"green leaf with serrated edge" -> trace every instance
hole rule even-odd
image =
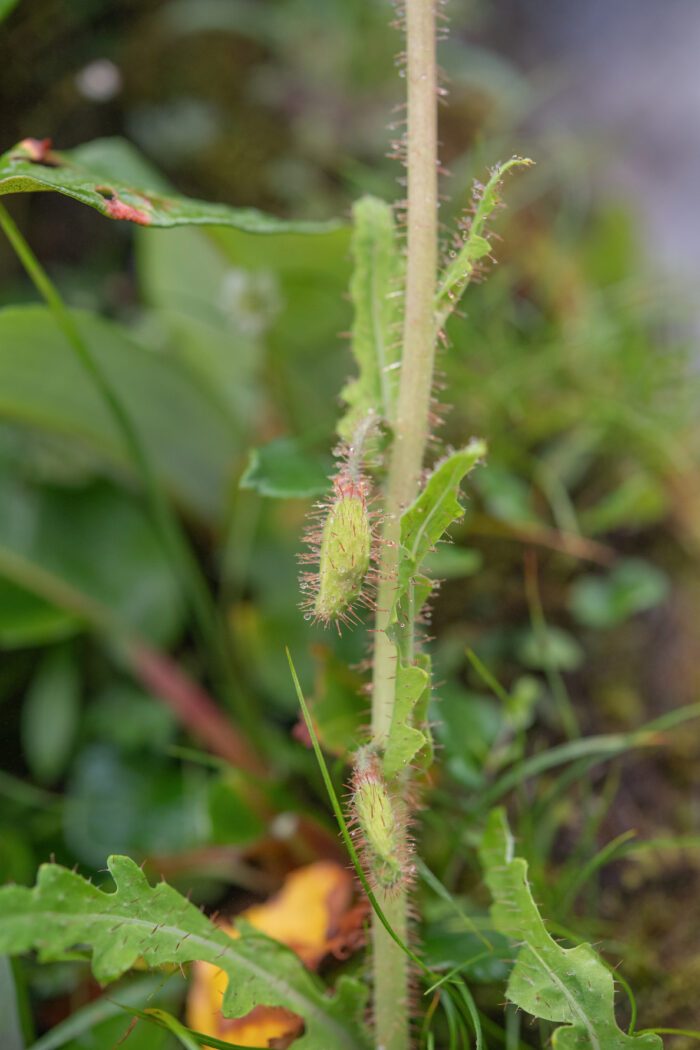
[[[396,385],[396,371],[391,367],[398,362],[400,353],[395,326],[400,314],[400,302],[398,282],[402,267],[401,257],[397,249],[393,213],[389,204],[375,197],[365,196],[355,203],[353,210],[354,226],[351,246],[354,268],[349,291],[355,309],[352,331],[352,351],[359,370],[359,376],[349,381],[340,395],[349,408],[337,429],[341,437],[350,440],[359,422],[372,411],[388,421],[392,419]]]
[[[436,327],[439,331],[455,307],[470,281],[474,271],[474,264],[489,254],[492,245],[484,235],[486,222],[501,202],[499,191],[503,178],[508,171],[517,166],[531,166],[534,162],[528,158],[513,156],[507,162],[498,164],[491,170],[489,179],[485,186],[475,182],[473,197],[473,215],[468,224],[462,244],[441,276],[435,300]]]
[[[423,696],[430,688],[430,678],[425,670],[416,666],[407,665],[400,662],[397,668],[395,699],[393,709],[391,726],[383,760],[383,767],[385,775],[390,778],[402,772],[427,742],[426,734],[411,724],[416,706]]]
[[[398,651],[396,706],[385,752],[385,772],[388,777],[419,757],[422,763],[428,764],[432,758],[433,746],[430,731],[417,726],[426,726],[430,691],[430,664],[428,658],[418,654],[411,667],[405,659],[404,642],[412,632],[415,620],[433,590],[434,582],[419,571],[424,560],[443,536],[451,524],[462,516],[463,509],[458,499],[461,482],[466,475],[485,454],[486,446],[482,440],[472,439],[465,448],[452,453],[437,465],[421,493],[401,517],[398,581],[394,603],[386,631]],[[415,694],[417,678],[403,679],[403,671],[414,671],[425,676],[426,687]],[[414,698],[408,706],[405,699],[399,703],[403,680],[405,692]]]
[[[567,950],[555,942],[548,933],[532,896],[527,878],[527,862],[514,856],[514,842],[503,810],[497,808],[490,815],[480,849],[480,857],[488,886],[494,901],[490,912],[496,929],[522,946],[508,982],[507,995],[517,1006],[538,1018],[563,1023],[555,1031],[552,1039],[555,1050],[657,1050],[662,1047],[662,1040],[655,1034],[626,1035],[617,1025],[614,1010],[614,984],[612,975],[588,943]]]
[[[322,982],[308,971],[292,951],[241,922],[237,941],[216,927],[197,908],[164,882],[152,887],[138,866],[127,857],[111,856],[107,864],[116,884],[116,891],[108,894],[58,864],[41,865],[35,888],[10,886],[0,889],[0,953],[16,953],[36,949],[42,962],[65,959],[78,944],[92,950],[92,969],[99,982],[114,980],[141,959],[150,967],[204,960],[222,969],[229,978],[221,1009],[225,1017],[242,1017],[257,1005],[283,1006],[305,1019],[305,1032],[295,1045],[301,1050],[368,1050],[368,1036],[361,1020],[366,997],[357,982],[340,978],[335,996],[329,997]]]
[[[414,764],[422,768],[429,768],[432,764],[434,756],[434,744],[428,721],[428,713],[431,697],[431,656],[427,653],[417,653],[415,657],[415,663],[428,677],[428,686],[419,697],[414,707],[413,716],[414,724],[423,728],[424,743],[421,749],[414,758]]]
[[[163,192],[159,186],[121,181],[118,171],[113,174],[103,165],[96,169],[84,164],[81,154],[87,147],[65,152],[52,150],[47,140],[25,139],[0,157],[0,194],[46,191],[55,191],[92,207],[109,218],[127,220],[144,226],[167,227],[186,225],[222,225],[260,234],[285,232],[308,233],[324,232],[337,226],[337,222],[320,222],[290,221],[267,215],[253,208],[236,208],[223,204],[211,203]]]
[[[450,525],[461,518],[464,510],[458,499],[461,482],[466,475],[486,453],[485,442],[473,438],[465,448],[451,453],[437,465],[419,496],[401,516],[401,533],[399,553],[399,569],[397,598],[405,593],[411,581],[419,570],[424,559],[444,535]],[[420,608],[416,602],[415,615]]]

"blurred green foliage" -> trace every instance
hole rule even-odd
[[[146,512],[138,476],[106,411],[3,245],[0,326],[0,700],[3,724],[0,824],[0,878],[27,884],[48,855],[95,872],[110,851],[128,852],[212,904],[238,904],[256,883],[273,888],[288,867],[337,848],[312,757],[302,742],[283,646],[290,646],[339,785],[349,737],[365,719],[361,639],[312,630],[299,614],[296,557],[306,512],[327,474],[342,389],[353,366],[337,334],[349,330],[349,226],[318,234],[252,234],[225,228],[134,231],[49,194],[13,199],[13,212],[49,269],[134,420],[155,470],[187,530],[228,631],[236,682],[276,787],[260,788],[202,751],[172,710],[135,679],[104,617],[170,654],[187,673],[215,692],[211,662],[192,632],[171,565]],[[633,215],[624,202],[594,195],[578,149],[528,141],[524,127],[534,88],[494,53],[473,43],[480,12],[465,4],[443,53],[452,95],[440,132],[453,177],[445,217],[467,204],[472,176],[516,147],[538,158],[538,168],[512,181],[509,211],[497,219],[499,265],[466,297],[466,315],[451,319],[440,364],[447,390],[442,443],[461,446],[472,433],[487,438],[490,452],[452,546],[435,553],[431,573],[445,581],[433,612],[439,701],[432,705],[441,760],[421,820],[424,858],[477,924],[485,919],[485,899],[474,873],[479,798],[508,775],[511,818],[544,908],[566,930],[601,941],[640,992],[639,1024],[699,1025],[692,989],[673,990],[698,965],[697,944],[669,934],[658,949],[658,931],[689,920],[658,887],[680,884],[679,902],[698,890],[697,852],[634,855],[578,884],[576,878],[603,845],[634,826],[641,839],[692,833],[698,728],[663,733],[663,750],[608,762],[577,750],[569,711],[586,734],[619,735],[696,699],[700,675],[693,632],[700,600],[697,381],[683,333],[684,307],[641,255]],[[51,135],[61,149],[103,135],[127,135],[142,152],[114,147],[119,178],[164,178],[194,196],[311,219],[344,216],[361,191],[396,197],[396,168],[385,158],[399,92],[392,63],[399,46],[388,4],[302,1],[53,4],[19,4],[4,23],[2,111],[9,115],[5,149],[23,137]],[[505,955],[478,960],[479,940],[425,887],[424,942],[432,967],[464,965],[486,1014],[502,1001]],[[93,992],[77,967],[48,988],[30,962],[25,968],[40,1029]],[[103,102],[82,94],[77,73],[104,57],[118,68],[122,89]],[[63,1045],[109,1046],[126,1030],[125,1018],[111,1015]],[[567,740],[573,751],[531,780],[526,763]],[[128,1045],[173,1046],[167,1033],[138,1026]]]

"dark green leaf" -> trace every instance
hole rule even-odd
[[[261,411],[259,377],[264,361],[261,339],[282,305],[277,276],[270,271],[252,271],[242,266],[234,266],[206,229],[181,228],[173,231],[142,231],[137,240],[140,283],[145,299],[153,309],[150,324],[155,343],[164,342],[228,418],[239,449],[255,425]]]
[[[0,0],[0,22],[4,21],[16,6],[17,6],[18,0]]]
[[[653,607],[663,601],[668,596],[669,584],[667,576],[654,566],[639,559],[627,559],[617,563],[607,576],[584,575],[574,582],[569,593],[569,608],[578,621],[586,626],[601,629],[618,625],[633,615]]]
[[[644,528],[660,520],[668,511],[669,500],[666,492],[659,480],[640,470],[625,478],[594,506],[583,510],[579,516],[581,526],[589,534],[608,532],[618,528]]]
[[[250,843],[261,836],[265,830],[265,824],[254,810],[246,797],[245,786],[233,771],[212,781],[209,787],[209,816],[211,824],[211,838],[214,843],[235,844]]]
[[[307,233],[323,232],[334,227],[338,223],[293,222],[266,215],[252,208],[235,208],[222,204],[209,203],[162,192],[160,179],[125,183],[120,178],[124,169],[120,164],[114,169],[102,152],[96,159],[93,143],[68,152],[53,151],[45,142],[27,138],[0,157],[0,194],[54,190],[92,207],[110,218],[128,220],[144,226],[169,227],[187,225],[225,225],[256,234],[288,232]]]
[[[121,755],[112,747],[101,743],[84,746],[75,762],[66,792],[64,814],[64,836],[72,852],[83,862],[95,868],[102,864],[105,854],[114,849],[131,851],[140,855],[173,853],[201,845],[201,827],[206,825],[206,799],[201,792],[189,791],[184,772],[163,759],[152,755],[145,762],[142,756]]]
[[[423,571],[430,577],[434,579],[457,579],[475,574],[481,567],[483,563],[483,556],[480,551],[456,546],[443,546],[428,554],[423,564]]]
[[[561,628],[554,626],[544,626],[540,629],[528,628],[521,633],[517,646],[516,656],[526,666],[534,669],[545,670],[553,668],[563,671],[573,671],[580,667],[584,657],[583,649],[573,636]]]
[[[87,313],[75,313],[76,322],[111,385],[131,415],[153,467],[175,497],[204,517],[216,516],[223,507],[232,469],[230,425],[215,403],[204,395],[179,363],[154,354],[132,341],[118,325]],[[19,420],[53,433],[71,436],[99,453],[107,463],[122,470],[132,468],[120,434],[98,391],[84,372],[47,309],[39,306],[8,307],[0,311],[0,417]]]
[[[156,642],[163,643],[175,637],[183,621],[183,612],[174,578],[148,519],[134,499],[102,482],[74,492],[44,486],[34,490],[0,469],[0,497],[4,511],[0,518],[0,574],[75,615],[75,626],[100,622],[106,628],[112,618]]]
[[[61,640],[70,636],[80,629],[80,621],[68,612],[50,604],[24,588],[6,579],[0,579],[0,648],[11,649],[45,644]]]
[[[50,783],[57,779],[64,771],[72,752],[78,728],[80,701],[79,695],[80,681],[74,656],[68,647],[50,651],[42,661],[26,695],[22,711],[22,744],[24,757],[33,775],[39,782]]]
[[[287,438],[280,438],[266,445],[250,449],[248,465],[239,482],[241,488],[255,489],[263,496],[274,498],[306,498],[326,492],[329,487],[327,466],[301,449],[297,441]]]
[[[73,1011],[71,1016],[60,1022],[33,1044],[27,1050],[56,1050],[67,1045],[92,1050],[93,1045],[97,1050],[113,1045],[123,1032],[123,1006],[135,1006],[171,1000],[178,997],[182,988],[172,987],[172,981],[164,984],[161,975],[148,975],[124,982],[107,994]],[[111,1025],[114,1035],[104,1027],[104,1022],[118,1017],[122,1025]],[[155,1050],[156,1039],[148,1046],[148,1050],[153,1046]],[[119,1003],[112,1001],[112,995],[119,999]],[[159,1038],[156,1045],[162,1045]],[[151,1038],[155,1033],[149,1032]]]

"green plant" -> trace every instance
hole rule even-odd
[[[394,212],[386,202],[366,196],[355,205],[351,250],[352,346],[359,374],[343,390],[340,466],[315,535],[320,578],[306,615],[332,625],[348,617],[377,573],[370,739],[358,730],[358,676],[350,680],[351,710],[342,705],[343,675],[327,657],[329,688],[308,707],[299,688],[300,702],[342,832],[372,906],[372,1026],[366,1025],[367,979],[358,969],[337,976],[332,994],[285,948],[242,923],[233,942],[168,885],[152,887],[133,862],[118,856],[108,862],[117,890],[106,893],[55,863],[42,867],[36,888],[8,887],[0,894],[0,952],[38,951],[42,960],[91,959],[99,980],[115,979],[141,959],[149,966],[215,961],[230,977],[223,1008],[235,1017],[257,1006],[283,1006],[304,1018],[299,1047],[368,1047],[405,1050],[417,1020],[425,1047],[468,1045],[470,1028],[479,1047],[489,1030],[515,1047],[523,1043],[508,1012],[504,1034],[468,987],[484,958],[512,1002],[544,1021],[556,1022],[554,1045],[658,1046],[658,1036],[617,1028],[610,971],[585,943],[564,949],[550,940],[525,884],[525,861],[514,859],[510,834],[496,802],[532,777],[567,764],[566,776],[583,777],[593,760],[656,744],[675,719],[660,720],[640,731],[580,739],[561,675],[579,659],[575,643],[545,623],[532,558],[526,584],[532,623],[516,645],[523,666],[543,671],[569,742],[526,758],[523,741],[539,690],[531,675],[504,690],[479,654],[470,652],[472,667],[502,704],[495,717],[487,699],[469,703],[467,733],[457,734],[447,755],[452,772],[472,789],[433,817],[449,828],[454,807],[463,811],[450,862],[474,847],[485,826],[479,859],[494,899],[491,917],[456,899],[414,853],[411,828],[433,767],[431,658],[423,640],[426,605],[453,554],[456,576],[475,567],[468,551],[435,549],[465,513],[459,495],[463,480],[486,454],[484,441],[463,437],[424,474],[425,451],[437,425],[432,406],[435,350],[466,287],[493,248],[485,225],[498,205],[501,179],[513,167],[530,163],[517,157],[493,169],[440,264],[438,257],[435,33],[432,4],[411,0],[406,4],[408,123],[405,144],[408,197]],[[32,517],[57,523],[65,507],[53,492],[19,493],[26,509],[18,527],[7,521],[0,532],[0,565],[15,603],[28,602],[27,629],[65,639],[81,625],[105,639],[112,654],[226,763],[212,790],[210,811],[235,824],[241,809],[250,825],[232,831],[242,839],[288,805],[263,782],[272,756],[315,776],[256,702],[264,687],[241,671],[245,641],[236,647],[183,527],[214,529],[231,570],[223,589],[245,589],[246,491],[301,498],[325,491],[324,468],[297,442],[274,441],[255,450],[243,472],[239,392],[226,378],[216,325],[199,303],[189,310],[190,280],[215,281],[222,261],[264,260],[256,281],[227,270],[216,309],[235,313],[242,350],[239,378],[256,391],[254,367],[245,373],[245,349],[254,358],[261,332],[273,324],[285,252],[320,285],[324,253],[333,260],[348,244],[341,225],[284,222],[256,212],[194,202],[170,193],[130,150],[109,141],[58,154],[42,141],[26,140],[0,160],[0,193],[56,190],[110,217],[153,227],[219,225],[212,239],[159,241],[156,230],[141,230],[140,252],[154,264],[149,279],[181,354],[173,368],[141,352],[123,326],[68,309],[3,207],[0,222],[49,308],[9,308],[0,319],[5,336],[29,348],[35,374],[66,372],[74,412],[8,367],[22,420],[49,419],[56,432],[71,438],[76,419],[118,477],[140,488],[148,516],[130,493],[97,491],[107,519],[130,525],[164,578],[144,612],[115,597],[113,581],[65,579],[78,557],[67,540],[63,565],[21,523]],[[661,600],[664,580],[633,560],[601,580],[580,581],[570,597],[575,616],[590,626],[609,626]],[[571,544],[575,530],[550,531],[530,513],[522,489],[506,470],[490,487],[483,470],[475,483],[492,519],[530,528],[528,542]],[[459,957],[415,947],[408,907],[421,879],[457,926]],[[54,697],[70,693],[71,650],[67,647],[36,683],[28,717],[41,722],[48,679]],[[188,616],[200,670],[225,712],[161,649],[180,636]],[[345,816],[319,746],[352,763],[350,802]],[[562,922],[585,881],[573,858],[560,896],[547,901],[545,912]],[[552,468],[544,462],[537,477],[564,524],[573,516]],[[162,1010],[143,1015],[174,1033],[183,1045],[214,1045]],[[178,417],[159,419],[140,407],[166,384]],[[51,785],[63,760],[34,750],[35,773]],[[344,675],[363,645],[357,634],[339,640]],[[536,822],[529,843],[556,832],[555,817]],[[11,450],[3,457],[8,493],[17,488]],[[619,520],[620,508],[601,502],[596,520]],[[186,274],[167,269],[170,252],[180,251]],[[242,492],[231,498],[226,480],[242,473]],[[205,435],[201,447],[182,437],[185,426]],[[605,560],[605,552],[579,538],[579,547]],[[582,872],[587,876],[604,862],[594,855]],[[677,724],[698,714],[692,707],[674,716]],[[126,706],[120,697],[110,710],[114,722]],[[269,694],[290,692],[273,679]],[[567,784],[543,785],[557,797]]]

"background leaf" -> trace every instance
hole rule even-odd
[[[126,405],[151,462],[162,481],[178,500],[203,517],[212,517],[221,512],[233,469],[230,452],[231,428],[222,412],[201,390],[178,362],[156,355],[136,343],[120,326],[84,312],[74,314],[79,328],[120,400]],[[40,306],[9,307],[0,311],[0,417],[20,421],[57,435],[66,435],[97,453],[107,466],[132,473],[122,439],[96,388],[82,369],[46,307]]]
[[[19,1000],[15,977],[11,960],[6,956],[0,956],[0,1018],[3,1050],[24,1050],[25,1043],[22,1020],[22,1012]]]
[[[11,649],[44,644],[60,640],[70,636],[80,629],[80,621],[70,613],[53,605],[31,592],[7,579],[0,579],[0,648]]]
[[[274,498],[306,498],[326,492],[329,487],[328,475],[330,466],[326,469],[319,459],[303,452],[298,442],[287,438],[281,438],[249,451],[249,463],[239,482],[241,488],[254,489],[264,496]]]
[[[18,0],[0,0],[0,22],[2,22],[12,11],[17,5]]]
[[[26,139],[0,157],[0,195],[5,194],[54,190],[92,207],[108,217],[128,220],[143,225],[165,227],[188,225],[225,225],[253,233],[275,233],[286,232],[307,233],[322,232],[333,227],[337,223],[293,222],[273,217],[251,208],[236,208],[163,193],[161,179],[155,187],[152,179],[134,184],[121,182],[122,165],[112,165],[102,143],[89,143],[74,150],[61,153],[50,149],[45,141]]]
[[[64,771],[71,754],[78,730],[80,699],[80,683],[77,665],[69,648],[58,648],[47,654],[42,661],[26,695],[22,711],[22,744],[24,757],[31,771],[40,783],[50,783],[56,780]]]
[[[615,626],[637,613],[656,606],[666,598],[669,592],[669,581],[667,576],[658,568],[640,559],[626,559],[617,563],[607,576],[589,575],[579,577],[571,587],[568,601],[569,609],[579,622],[589,627],[603,629]]]
[[[155,642],[167,642],[177,637],[183,622],[183,610],[177,587],[166,558],[149,522],[135,499],[102,481],[74,491],[43,486],[33,487],[0,467],[0,496],[4,510],[0,520],[0,574],[60,607],[68,591],[71,601],[64,606],[71,611],[67,618],[54,620],[67,633],[100,618],[113,618]]]

